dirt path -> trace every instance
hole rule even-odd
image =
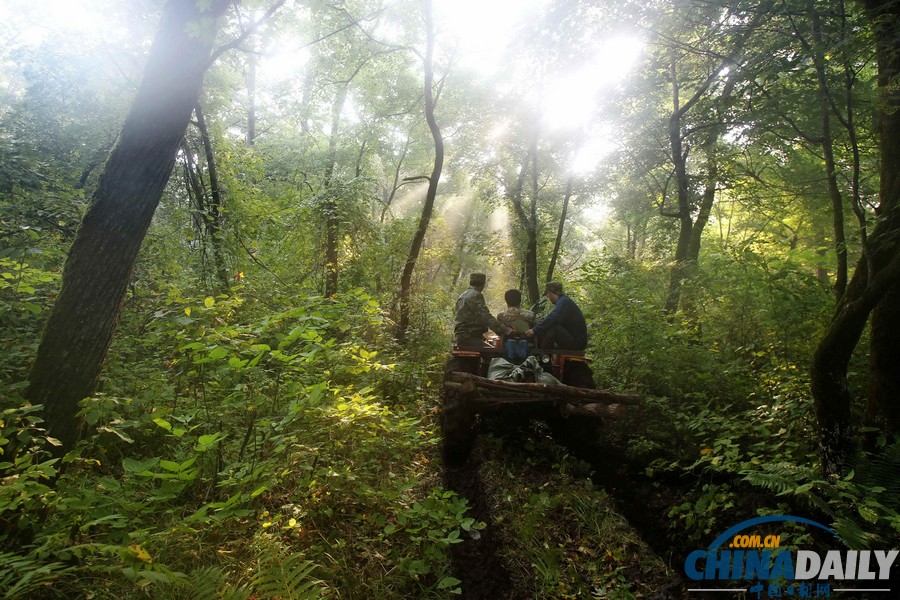
[[[462,597],[469,599],[567,598],[581,597],[619,597],[618,592],[632,592],[633,597],[660,600],[676,600],[685,597],[685,590],[676,574],[664,566],[664,561],[656,558],[632,526],[621,517],[603,493],[592,492],[584,488],[585,471],[574,476],[560,474],[559,456],[565,454],[544,426],[505,429],[495,422],[485,428],[491,435],[482,433],[470,459],[460,468],[444,468],[445,485],[468,499],[471,516],[487,524],[487,528],[450,549],[455,576],[462,581]],[[605,540],[575,515],[589,503],[595,512],[616,513],[600,529],[608,527],[615,530]],[[551,566],[557,566],[561,573],[557,578],[544,572]],[[544,497],[548,505],[543,510],[535,498]],[[543,564],[551,558],[557,565]]]
[[[447,467],[444,472],[445,486],[469,500],[470,516],[486,524],[486,528],[476,533],[476,537],[466,534],[464,542],[451,546],[451,560],[456,577],[462,581],[462,598],[467,600],[512,599],[516,597],[509,575],[500,555],[497,537],[490,513],[490,505],[480,473],[478,458],[474,457],[463,466],[458,468]]]

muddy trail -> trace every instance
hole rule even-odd
[[[446,466],[444,472],[445,485],[468,499],[472,516],[486,524],[486,528],[451,547],[451,558],[455,576],[462,581],[462,597],[468,599],[500,599],[572,597],[632,597],[656,600],[701,599],[698,594],[689,594],[680,574],[681,549],[673,548],[666,536],[670,498],[674,496],[626,468],[611,468],[609,451],[559,432],[554,436],[543,422],[522,423],[493,419],[478,426],[480,434],[470,458],[461,467]],[[548,480],[558,468],[558,459],[547,459],[553,453],[567,453],[583,460],[575,477],[591,476],[596,486],[608,491],[608,502],[621,517],[623,532],[617,535],[622,539],[639,538],[640,548],[631,543],[630,555],[623,557],[617,547],[592,548],[584,541],[572,544],[581,553],[584,564],[567,567],[587,582],[580,593],[538,587],[529,583],[529,578],[538,579],[529,571],[547,568],[539,561],[510,567],[511,557],[519,551],[509,546],[519,543],[520,533],[512,531],[522,514],[509,519],[495,514],[502,498],[515,494],[495,479],[498,472],[513,473],[513,486],[552,491],[553,486]],[[543,526],[549,530],[558,530],[561,539],[555,544],[561,547],[582,528],[563,507],[557,509]],[[651,563],[650,555],[661,564],[667,565],[665,572],[647,565]],[[558,490],[561,496],[568,494],[567,489]],[[531,509],[527,506],[522,506],[523,513]]]
[[[492,521],[489,502],[479,467],[481,461],[474,457],[460,467],[446,467],[444,472],[445,486],[469,500],[470,516],[486,524],[486,528],[473,535],[468,535],[464,543],[451,546],[451,559],[456,576],[462,581],[463,598],[472,599],[512,599],[517,598],[508,572],[503,563],[500,553],[496,530],[497,525]]]

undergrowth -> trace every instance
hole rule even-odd
[[[815,413],[807,366],[832,308],[827,289],[799,264],[724,246],[711,248],[696,278],[686,282],[694,310],[667,317],[662,312],[667,271],[620,258],[601,257],[585,269],[584,284],[589,291],[588,312],[599,316],[591,346],[599,384],[644,395],[644,403],[609,430],[614,443],[627,449],[625,460],[642,467],[646,476],[669,481],[677,492],[666,518],[672,541],[700,548],[729,526],[760,514],[786,513],[803,515],[831,526],[851,548],[894,547],[900,540],[900,459],[900,440],[879,439],[875,448],[857,454],[853,469],[843,477],[824,479],[819,465]],[[851,386],[866,369],[858,356],[851,366]],[[858,416],[864,407],[862,393],[853,409]]]
[[[7,372],[14,375],[4,383],[0,473],[0,598],[182,598],[445,597],[458,590],[458,581],[449,575],[448,546],[460,541],[461,532],[481,526],[466,515],[467,501],[443,489],[432,462],[437,441],[434,418],[437,359],[404,360],[385,338],[380,305],[360,291],[336,298],[293,298],[289,309],[274,311],[260,305],[249,288],[218,297],[190,297],[172,286],[161,295],[130,299],[98,393],[82,402],[84,436],[78,447],[61,459],[53,458],[54,441],[43,432],[39,409],[20,398],[24,365],[7,360]]]

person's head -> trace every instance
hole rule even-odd
[[[483,273],[471,273],[469,280],[469,285],[478,289],[484,288],[486,281],[486,275]]]
[[[520,290],[516,289],[510,289],[505,292],[505,300],[508,307],[521,307],[522,295]]]
[[[550,300],[552,304],[556,304],[557,301],[560,296],[563,295],[563,287],[561,283],[556,281],[551,281],[546,283],[545,288],[545,294]]]

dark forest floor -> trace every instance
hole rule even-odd
[[[453,547],[451,556],[456,577],[462,580],[463,599],[573,598],[632,598],[668,600],[688,597],[680,577],[645,539],[643,529],[652,534],[660,524],[648,521],[634,525],[620,511],[619,505],[627,509],[634,498],[619,502],[590,479],[597,476],[599,466],[575,458],[554,439],[544,423],[536,421],[515,424],[503,419],[486,419],[480,426],[481,433],[469,460],[460,468],[444,468],[445,486],[468,498],[473,516],[487,524],[486,528]],[[632,515],[666,512],[661,505],[657,511],[646,503]]]

